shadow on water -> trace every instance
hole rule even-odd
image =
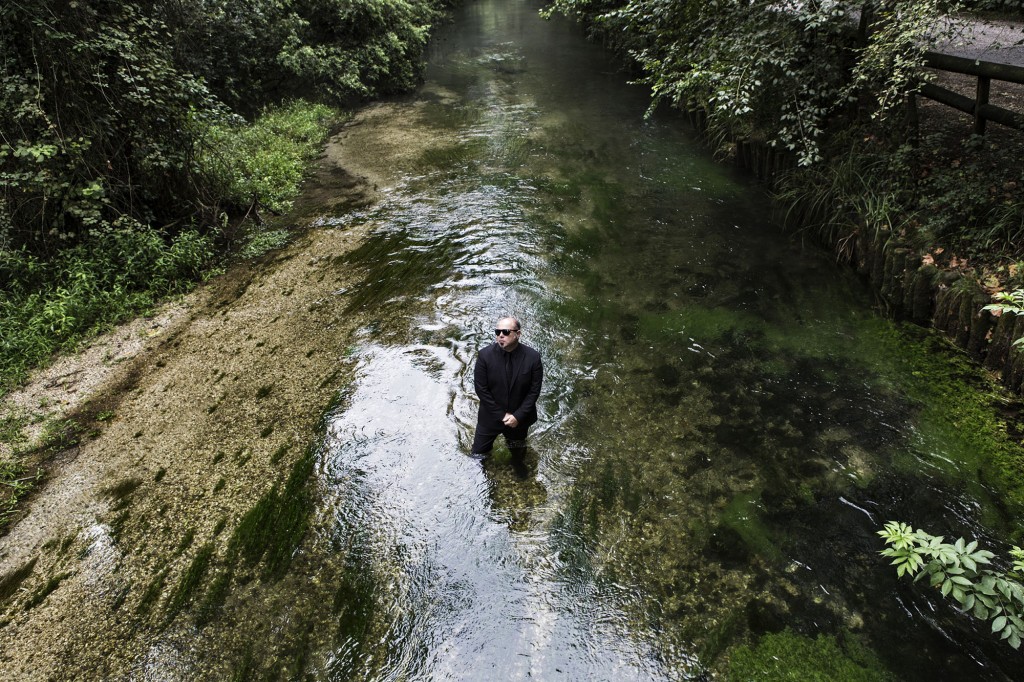
[[[361,275],[339,304],[363,323],[352,343],[356,377],[345,404],[331,418],[320,472],[326,531],[342,566],[323,575],[336,583],[329,640],[310,654],[308,667],[332,679],[693,679],[726,672],[735,648],[787,630],[804,643],[824,634],[857,669],[882,677],[884,668],[904,679],[1013,678],[1014,655],[949,607],[896,577],[880,556],[876,530],[888,519],[906,520],[938,533],[977,535],[994,547],[1015,522],[992,511],[969,453],[977,442],[951,428],[929,377],[954,373],[924,335],[878,320],[862,287],[819,254],[803,252],[780,237],[762,197],[712,162],[671,116],[642,117],[647,98],[563,22],[541,22],[530,3],[484,0],[461,9],[457,22],[435,40],[422,97],[394,105],[394,117],[422,148],[402,148],[377,206],[322,221],[330,228],[366,223],[373,236],[334,265]],[[475,417],[471,367],[496,318],[510,313],[523,317],[525,342],[539,349],[545,361],[545,390],[524,462],[500,448],[484,463],[468,457]],[[385,165],[372,142],[354,151]],[[362,123],[364,140],[390,134]]]

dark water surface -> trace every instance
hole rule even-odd
[[[783,629],[865,648],[903,679],[1004,679],[1012,662],[985,633],[896,579],[874,534],[887,519],[906,520],[939,534],[987,535],[1001,520],[981,508],[986,489],[974,480],[969,442],[930,406],[927,381],[908,356],[935,355],[930,339],[879,319],[860,282],[837,270],[828,257],[782,237],[760,192],[712,161],[682,123],[667,114],[643,120],[648,97],[569,24],[539,19],[536,4],[523,0],[484,0],[468,3],[434,42],[427,82],[416,100],[402,103],[404,133],[428,144],[389,161],[387,148],[361,150],[398,177],[370,210],[324,221],[339,228],[369,221],[375,234],[345,265],[365,275],[348,310],[366,321],[351,348],[357,379],[329,423],[329,446],[320,471],[334,542],[347,553],[347,580],[334,607],[347,614],[320,673],[334,679],[488,679],[645,680],[694,678],[722,668],[731,647]],[[494,320],[509,313],[524,319],[524,341],[543,353],[547,378],[525,472],[514,469],[502,447],[483,464],[469,457],[475,414],[471,367],[477,349],[490,342]]]

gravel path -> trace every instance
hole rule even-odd
[[[955,38],[942,43],[937,47],[937,51],[947,54],[997,63],[1024,66],[1024,23],[1006,21],[961,20],[951,19],[947,26],[958,34]]]

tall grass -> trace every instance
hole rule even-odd
[[[842,258],[852,253],[848,246],[859,224],[870,230],[888,235],[904,227],[908,219],[906,207],[894,187],[899,187],[889,182],[886,160],[853,150],[817,166],[796,168],[783,177],[775,197],[785,209],[785,223],[789,229],[810,234],[818,241],[834,247]]]

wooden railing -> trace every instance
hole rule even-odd
[[[1024,132],[1024,114],[1000,107],[989,103],[990,84],[993,79],[1020,84],[1024,84],[1024,67],[977,60],[929,51],[925,55],[926,65],[936,69],[977,76],[976,97],[973,99],[932,83],[926,83],[921,86],[918,94],[955,108],[974,117],[975,132],[980,135],[985,133],[986,121],[992,121]]]

